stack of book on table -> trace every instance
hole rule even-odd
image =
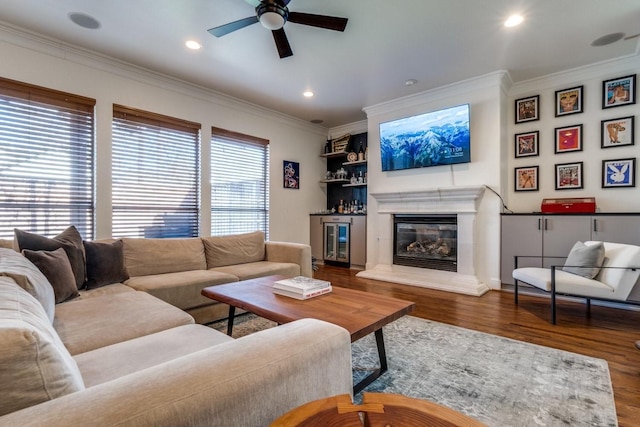
[[[331,282],[302,276],[298,276],[293,278],[280,280],[273,283],[273,292],[277,294],[303,300],[328,293],[332,292]]]

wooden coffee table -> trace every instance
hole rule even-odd
[[[250,312],[267,319],[282,324],[305,318],[313,318],[326,321],[340,326],[350,331],[351,343],[371,333],[375,334],[380,366],[353,387],[356,394],[372,382],[388,369],[382,327],[411,312],[416,305],[412,302],[377,294],[334,286],[331,293],[305,300],[300,300],[272,293],[272,286],[275,281],[288,278],[284,276],[269,276],[239,282],[209,287],[202,290],[202,295],[230,306],[227,334],[231,335],[236,307]]]

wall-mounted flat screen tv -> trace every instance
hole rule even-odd
[[[380,143],[382,166],[382,171],[390,171],[470,162],[470,109],[469,104],[457,106],[400,119],[380,124]]]

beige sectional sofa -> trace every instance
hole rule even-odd
[[[240,235],[226,238],[124,240],[124,258],[130,279],[82,291],[78,297],[56,304],[52,286],[34,264],[14,250],[0,249],[0,420],[0,426],[136,425],[171,426],[264,426],[288,410],[312,400],[352,392],[350,336],[343,328],[314,319],[305,319],[236,339],[194,322],[190,312],[226,315],[226,309],[198,296],[202,287],[268,274],[311,274],[310,253],[306,245],[265,242],[263,255],[246,241],[256,236]],[[229,255],[232,247],[246,248],[234,256]]]

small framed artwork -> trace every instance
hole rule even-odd
[[[295,189],[300,189],[299,167],[299,163],[285,160],[283,163],[283,176],[284,188]]]
[[[582,124],[575,125],[564,127],[555,128],[555,154],[560,153],[576,151],[582,151]]]
[[[555,179],[556,183],[555,188],[556,190],[577,189],[583,189],[583,162],[575,162],[573,163],[555,164]]]
[[[539,189],[538,182],[538,178],[539,166],[529,166],[527,167],[521,167],[515,168],[515,191],[536,191]]]
[[[583,112],[583,86],[580,86],[561,90],[555,92],[556,105],[555,116],[558,117]]]
[[[515,135],[515,157],[518,158],[520,157],[537,156],[539,155],[538,149],[538,145],[539,131],[531,131],[533,132],[521,133]]]
[[[532,121],[539,120],[539,95],[535,95],[527,98],[517,99],[515,102],[515,112],[516,116],[515,120],[515,124]]]
[[[636,158],[630,158],[628,159],[603,160],[602,165],[602,188],[635,187],[635,166]]]
[[[636,76],[635,74],[627,76],[615,78],[610,80],[603,81],[603,109],[610,108],[632,104],[635,104],[635,98]]]
[[[620,118],[601,121],[601,148],[606,148],[630,145],[634,145],[634,116]]]

